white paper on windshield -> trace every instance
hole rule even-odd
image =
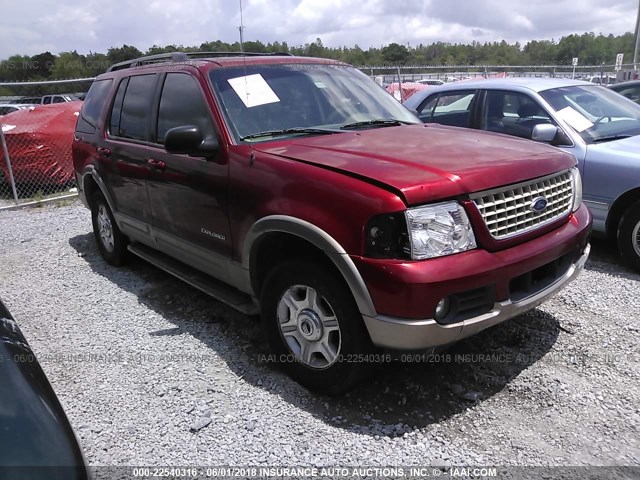
[[[558,116],[566,122],[578,132],[581,132],[595,125],[580,113],[571,107],[569,106],[563,109],[556,112]]]
[[[252,75],[228,79],[228,82],[245,105],[248,108],[271,103],[279,102],[280,100],[275,93],[260,74],[254,74]]]
[[[9,132],[10,131],[16,128],[16,126],[14,125],[3,125],[2,128],[3,133]]]

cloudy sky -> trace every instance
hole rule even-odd
[[[638,4],[636,0],[390,0],[243,0],[245,33],[245,40],[286,41],[291,45],[301,45],[321,38],[325,46],[379,46],[394,42],[413,45],[442,41],[458,43],[505,40],[525,42],[532,39],[557,39],[568,34],[588,31],[615,35],[634,30]],[[238,40],[239,0],[146,0],[138,2],[119,0],[55,0],[2,1],[0,9],[0,60],[16,53],[31,55],[47,51],[57,53],[76,49],[79,53],[104,52],[111,46],[134,45],[143,51],[155,44],[198,45],[205,41],[218,39],[230,42]]]

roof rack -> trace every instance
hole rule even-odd
[[[268,53],[250,52],[171,52],[141,57],[114,64],[109,67],[107,72],[135,67],[150,64],[168,62],[175,63],[186,62],[192,59],[202,58],[231,57],[254,56],[292,56],[292,54],[284,52],[272,52]]]

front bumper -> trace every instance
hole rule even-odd
[[[586,263],[590,250],[588,239],[591,223],[591,216],[583,204],[566,224],[542,236],[503,251],[492,253],[479,249],[452,256],[412,263],[392,263],[358,258],[356,263],[372,295],[377,313],[372,316],[363,313],[363,319],[373,343],[379,347],[400,350],[419,350],[450,344],[535,308],[575,279]],[[483,286],[489,295],[482,297],[482,308],[468,311],[463,315],[438,322],[433,317],[435,304],[446,296],[469,293],[475,295]],[[527,288],[520,288],[523,278]],[[543,276],[543,281],[534,280]]]
[[[379,315],[375,317],[362,316],[364,320],[372,341],[377,347],[402,350],[418,350],[450,344],[477,333],[485,329],[517,316],[540,305],[577,277],[587,261],[591,248],[588,243],[577,261],[570,266],[566,273],[549,286],[531,296],[516,302],[509,300],[496,302],[490,312],[455,324],[447,325],[441,325],[432,319],[420,320],[408,320]]]

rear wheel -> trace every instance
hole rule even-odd
[[[621,220],[618,228],[617,237],[618,248],[623,258],[636,270],[640,271],[640,201],[637,201],[628,208],[624,214]]]
[[[115,266],[121,266],[125,264],[127,260],[127,238],[122,234],[117,225],[113,215],[105,198],[101,192],[96,192],[92,197],[91,207],[94,236],[101,255],[108,264]]]
[[[267,277],[261,294],[262,320],[267,337],[279,363],[293,379],[312,390],[332,395],[337,395],[345,392],[364,379],[370,371],[372,346],[358,310],[349,290],[341,279],[321,264],[305,261],[291,261],[276,267]]]

